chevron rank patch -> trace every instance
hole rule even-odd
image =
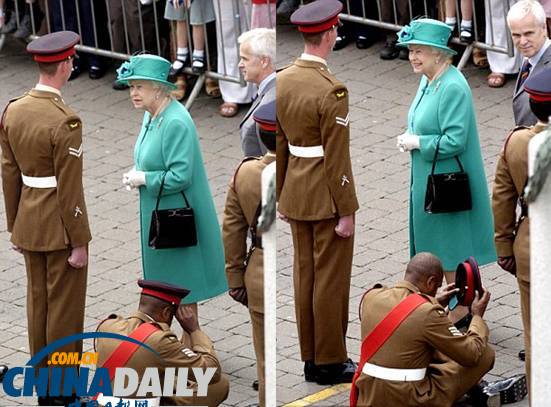
[[[346,117],[342,117],[336,116],[336,124],[341,125],[345,127],[347,127],[349,123],[349,112]]]
[[[79,158],[82,156],[83,150],[82,144],[77,148],[69,147],[68,149],[69,155],[75,156],[75,157]]]
[[[347,91],[345,90],[338,90],[334,92],[337,99],[338,100],[345,98],[347,95]]]
[[[188,358],[192,358],[196,356],[197,356],[197,354],[188,348],[185,348],[181,350]]]
[[[450,326],[448,329],[453,336],[463,336],[463,334],[454,326]]]

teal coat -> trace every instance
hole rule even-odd
[[[140,213],[142,262],[145,279],[157,280],[187,288],[192,292],[184,299],[183,303],[192,303],[210,298],[227,291],[223,248],[220,229],[203,161],[195,126],[187,110],[178,101],[172,101],[159,116],[152,120],[150,114],[146,112],[134,152],[135,169],[145,172],[146,185],[139,188],[140,196]],[[154,250],[148,246],[148,237],[152,210],[154,209],[162,178],[166,172],[166,176],[159,208],[175,208],[184,206],[184,201],[180,191],[184,191],[189,202],[194,211],[197,231],[198,243],[195,247]]]
[[[442,76],[429,85],[427,77],[423,76],[416,96],[410,108],[408,118],[408,132],[420,136],[420,149],[411,151],[411,174],[409,220],[410,242],[410,255],[425,251],[433,253],[441,259],[445,270],[455,270],[456,265],[473,255],[480,265],[486,264],[496,261],[496,256],[493,239],[493,219],[480,145],[471,91],[465,78],[455,67],[451,66]],[[442,135],[435,173],[458,171],[458,165],[454,157],[457,155],[469,177],[472,199],[472,210],[452,213],[436,214],[429,214],[424,211],[424,205],[427,177],[430,173],[437,140]]]

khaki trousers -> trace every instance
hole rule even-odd
[[[87,267],[75,270],[66,262],[70,255],[71,249],[49,252],[36,252],[24,251],[24,255],[27,273],[27,306],[28,332],[31,357],[48,344],[67,336],[83,332],[85,302],[86,298]],[[82,341],[76,341],[61,347],[55,351],[74,352],[82,353]],[[40,361],[40,366],[47,366],[47,359]]]
[[[530,391],[531,363],[531,334],[530,311],[530,282],[525,280],[517,279],[519,287],[520,294],[521,308],[521,313],[524,331],[524,338],[525,352],[526,356],[525,363],[526,375],[528,388]]]
[[[294,284],[295,306],[302,361],[312,360],[319,365],[343,362],[347,360],[346,339],[351,271],[354,241],[353,237],[345,239],[338,237],[334,230],[337,223],[337,218],[318,221],[305,221],[289,220],[292,232],[294,248]]]
[[[259,383],[259,402],[261,407],[265,406],[265,359],[264,336],[264,314],[253,310],[249,309],[252,325],[253,341],[257,363],[257,372]]]

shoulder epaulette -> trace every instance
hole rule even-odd
[[[280,72],[288,68],[294,64],[291,63],[289,64],[288,64],[278,68],[276,68],[276,73],[279,72]]]
[[[509,142],[512,136],[516,131],[524,129],[529,129],[529,127],[525,126],[517,126],[511,130],[506,138],[505,142],[503,146],[502,152],[504,161],[506,162],[506,150]]]
[[[17,100],[18,100],[25,96],[27,94],[22,95],[11,99],[10,99],[3,109],[1,114],[0,117],[0,127],[2,127],[4,118],[4,116],[10,104]]]
[[[240,163],[235,170],[234,174],[231,180],[231,186],[235,191],[235,181],[237,177],[238,172],[243,164],[248,161],[255,160],[259,160],[263,157],[247,156],[249,157],[245,157]]]
[[[359,303],[358,314],[360,321],[361,319],[361,309],[363,301],[365,297],[370,291],[374,289],[378,289],[383,288],[383,285],[379,283],[376,283],[373,287],[369,288],[362,296]]]

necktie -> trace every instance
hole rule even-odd
[[[528,76],[529,76],[530,72],[532,66],[528,60],[526,60],[522,67],[522,68],[519,74],[519,82],[517,90],[521,90],[524,83]]]

